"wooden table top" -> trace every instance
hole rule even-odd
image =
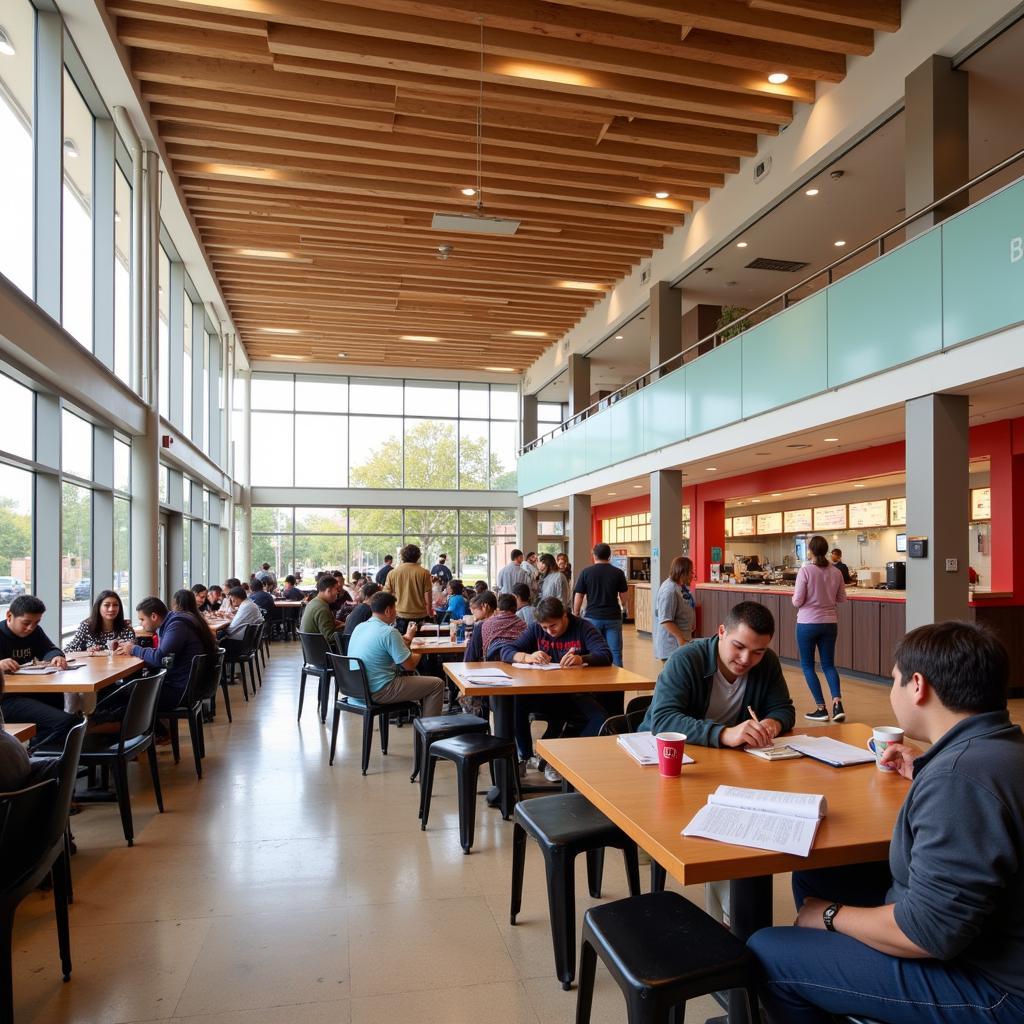
[[[615,737],[539,740],[536,751],[581,793],[629,835],[679,882],[689,884],[749,877],[886,859],[895,820],[910,784],[897,775],[878,771],[873,763],[835,768],[807,757],[769,762],[738,750],[687,745],[686,752],[696,760],[677,779],[662,778],[656,766],[642,767],[617,745]],[[825,794],[829,805],[809,856],[805,858],[682,836],[681,831],[720,784],[760,789]],[[830,736],[863,748],[872,731],[864,724],[843,724],[797,731]]]
[[[453,642],[446,636],[441,636],[437,638],[416,638],[412,641],[411,650],[415,653],[441,654],[464,653],[467,647],[467,640],[461,643]]]
[[[69,660],[84,665],[80,669],[56,672],[52,674],[23,676],[18,673],[5,673],[5,693],[96,693],[111,684],[131,675],[145,665],[141,659],[131,656],[108,657],[104,654],[96,657],[81,655]]]
[[[36,732],[36,725],[33,723],[5,723],[4,728],[5,732],[21,742],[26,742],[35,736]]]
[[[504,696],[591,692],[652,690],[656,681],[616,666],[598,667],[591,666],[551,671],[538,671],[522,666],[493,661],[489,662],[445,663],[444,670],[462,693],[477,696]],[[495,684],[467,683],[462,675],[474,670],[500,668],[513,679],[513,683]]]

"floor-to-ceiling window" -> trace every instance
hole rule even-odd
[[[130,598],[131,533],[131,448],[129,443],[116,437],[114,441],[113,552],[113,577],[112,586],[121,596],[126,604]]]
[[[62,472],[61,545],[61,625],[63,633],[69,632],[88,616],[94,585],[92,577],[92,545],[93,513],[92,490],[88,485],[93,478],[93,425],[65,408],[61,418],[61,466]]]
[[[64,115],[63,128],[62,264],[62,324],[85,348],[93,348],[93,277],[94,243],[93,239],[94,145],[95,119],[70,73],[65,68],[63,90]]]
[[[158,407],[160,415],[165,418],[169,417],[170,411],[170,260],[164,247],[160,245],[158,257],[158,372],[159,394]]]
[[[131,280],[130,275],[131,255],[132,207],[132,189],[125,171],[119,166],[115,166],[114,252],[113,256],[114,284],[114,371],[124,382],[130,382],[132,365],[131,352]]]
[[[34,435],[30,425],[34,422],[34,392],[0,373],[0,404],[11,421],[26,425],[26,429],[4,432],[0,437],[0,546],[0,614],[4,613],[13,598],[33,591],[33,508],[34,474],[25,466],[35,458]]]

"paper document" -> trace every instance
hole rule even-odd
[[[777,760],[795,759],[803,756],[800,752],[792,748],[784,742],[773,745],[764,747],[747,747],[743,748],[745,752],[766,760],[772,761]]]
[[[35,666],[31,665],[24,665],[18,667],[17,675],[45,675],[54,674],[58,671],[55,667],[46,665]]]
[[[757,790],[737,787],[720,786],[708,798],[708,802],[682,831],[684,836],[706,838],[726,843],[802,856],[809,855],[821,819],[828,812],[824,795]]]
[[[557,661],[545,664],[525,663],[517,663],[517,667],[521,669],[547,671],[560,670],[562,666]]]
[[[814,737],[805,735],[790,737],[784,741],[790,748],[808,756],[837,767],[874,762],[875,756],[865,747],[864,749],[827,737]]]
[[[482,668],[467,670],[461,667],[455,669],[460,675],[477,677],[481,678],[510,679],[511,677],[503,670],[499,668],[487,669],[489,668]]]
[[[655,766],[659,764],[656,739],[651,732],[625,734],[617,736],[617,743],[632,757],[640,764],[644,766]],[[684,754],[682,764],[694,764],[694,759],[688,755]]]

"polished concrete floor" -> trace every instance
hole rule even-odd
[[[125,847],[115,805],[91,805],[72,820],[79,851],[73,861],[76,900],[71,917],[74,972],[68,985],[61,982],[51,899],[35,893],[20,908],[13,942],[17,1024],[88,1024],[187,1019],[196,1024],[370,1024],[408,1019],[423,1024],[566,1024],[574,1019],[576,992],[563,992],[554,975],[542,865],[531,843],[520,924],[510,928],[508,914],[512,825],[480,803],[473,854],[461,852],[452,773],[439,769],[429,831],[418,830],[416,788],[410,784],[412,732],[393,729],[389,757],[375,751],[367,777],[358,771],[359,721],[347,715],[334,768],[327,767],[329,732],[315,719],[315,695],[297,726],[298,645],[276,644],[259,695],[246,706],[237,688],[232,692],[235,720],[229,725],[222,709],[208,732],[204,779],[196,781],[187,740],[177,767],[164,747],[160,755],[166,814],[157,814],[147,773],[131,766],[137,845]],[[879,724],[891,721],[886,688],[853,680],[845,685],[849,719]],[[594,1024],[624,1020],[623,1003],[615,985],[602,972],[595,1001]],[[641,672],[656,671],[649,644],[627,627],[626,666]],[[604,898],[627,895],[620,858],[608,856]],[[776,883],[776,921],[792,920],[786,878]],[[809,703],[800,673],[786,669],[799,710]],[[690,1006],[688,1021],[701,1021],[717,1009],[706,999]],[[579,865],[578,914],[591,905]],[[700,889],[686,894],[702,901]]]

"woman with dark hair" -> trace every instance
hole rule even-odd
[[[199,612],[195,594],[190,590],[181,589],[173,594],[171,611],[181,615],[190,620],[195,627],[204,650],[212,660],[216,658],[218,647],[214,634]]]
[[[539,561],[542,572],[539,578],[539,599],[556,598],[566,607],[571,607],[571,590],[568,577],[558,568],[555,557],[548,553],[539,555]]]
[[[805,714],[806,719],[828,722],[829,717],[820,682],[815,671],[815,650],[817,650],[832,698],[832,720],[840,722],[846,718],[841,698],[839,675],[833,663],[838,630],[837,604],[847,601],[843,575],[828,559],[829,544],[824,537],[815,535],[808,543],[810,560],[799,569],[792,603],[797,609],[797,641],[802,670],[807,684],[816,703],[815,709]]]
[[[74,636],[65,646],[66,651],[97,651],[106,650],[109,641],[135,642],[136,634],[130,623],[126,621],[120,596],[113,590],[104,590],[95,599],[89,617],[80,623]]]
[[[208,589],[204,584],[198,583],[192,586],[191,590],[195,597],[197,608],[200,614],[213,610],[210,606],[209,602]]]
[[[693,562],[685,556],[677,556],[671,563],[669,577],[661,585],[656,595],[653,643],[655,657],[665,661],[677,650],[691,641],[695,623],[695,602],[689,588],[693,575]]]

